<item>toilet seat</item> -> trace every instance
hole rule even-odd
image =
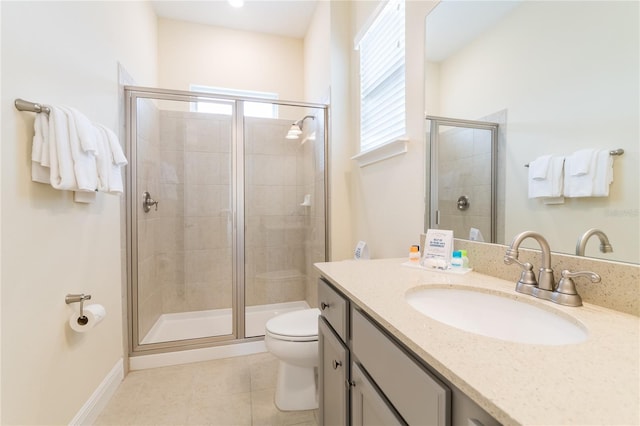
[[[318,318],[321,312],[316,308],[295,311],[279,315],[267,321],[265,326],[266,334],[275,339],[287,341],[303,342],[318,341]]]

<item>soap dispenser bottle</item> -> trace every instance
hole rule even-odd
[[[413,264],[418,264],[420,260],[420,256],[419,247],[418,245],[412,245],[410,248],[409,257],[409,261]]]

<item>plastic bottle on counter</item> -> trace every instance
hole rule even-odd
[[[451,268],[462,268],[463,266],[463,262],[462,255],[461,251],[454,251],[452,255],[451,266]]]
[[[460,250],[462,262],[462,267],[465,268],[469,268],[469,260],[467,256],[467,251],[465,250]]]
[[[409,257],[409,261],[413,264],[419,265],[420,257],[419,247],[418,245],[412,245],[410,248]]]

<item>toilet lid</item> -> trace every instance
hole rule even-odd
[[[316,308],[293,311],[276,316],[267,321],[265,327],[268,332],[275,335],[294,337],[317,337],[318,333],[318,318],[320,311]]]

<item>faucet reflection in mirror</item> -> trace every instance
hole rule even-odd
[[[602,231],[595,228],[593,228],[588,230],[582,235],[578,239],[576,246],[576,255],[580,256],[584,256],[585,252],[586,245],[590,237],[594,235],[598,236],[600,240],[600,244],[599,248],[600,252],[604,253],[608,253],[613,252],[613,249],[606,234]]]
[[[524,269],[516,285],[516,291],[559,304],[569,306],[582,306],[582,300],[576,289],[573,278],[584,276],[590,278],[591,282],[596,283],[601,281],[601,277],[596,273],[588,271],[572,272],[564,269],[561,274],[562,278],[556,286],[551,265],[551,251],[548,242],[541,234],[531,231],[525,231],[515,236],[504,257],[505,264],[517,263]],[[537,241],[541,248],[542,254],[542,264],[539,270],[539,276],[537,282],[531,263],[518,261],[519,253],[519,247],[526,238],[532,238]]]

